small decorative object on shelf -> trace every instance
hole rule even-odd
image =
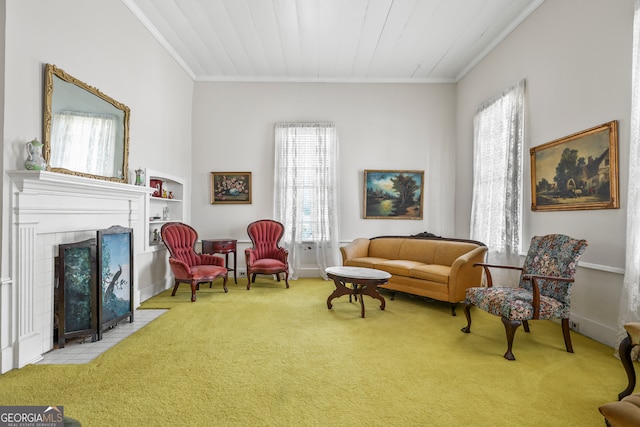
[[[182,178],[151,169],[146,168],[144,172],[146,185],[152,188],[151,194],[146,197],[145,204],[145,216],[148,220],[145,225],[145,250],[153,252],[165,250],[160,233],[161,226],[165,223],[175,221],[180,222],[184,220],[185,216],[185,205],[183,197],[186,193],[185,188],[185,183]],[[157,235],[153,232],[156,228],[158,232]]]
[[[144,170],[141,168],[137,169],[139,170],[135,170],[136,177],[135,180],[135,185],[139,186],[143,186],[145,183]]]
[[[27,158],[25,161],[25,168],[28,170],[46,170],[47,166],[42,154],[43,144],[36,139],[27,142],[26,145]]]
[[[162,197],[162,187],[163,183],[162,180],[156,179],[150,179],[150,187],[155,189],[155,190],[152,195],[154,197]]]

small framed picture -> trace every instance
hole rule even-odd
[[[251,194],[252,190],[251,172],[211,172],[211,204],[252,204]]]

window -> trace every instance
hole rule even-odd
[[[331,123],[278,123],[275,130],[275,181],[274,218],[286,226],[282,245],[289,250],[291,266],[293,270],[292,278],[295,278],[296,263],[299,267],[301,246],[303,242],[313,242],[317,250],[318,265],[323,275],[325,267],[338,264],[338,215],[337,182],[338,145],[336,126]]]
[[[485,243],[489,248],[489,259],[493,262],[514,262],[513,258],[518,256],[521,232],[522,196],[522,150],[524,138],[524,101],[525,81],[523,80],[498,96],[488,101],[479,108],[474,118],[474,174],[471,222],[471,238]]]

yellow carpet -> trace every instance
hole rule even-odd
[[[333,301],[334,308],[328,311],[325,301],[334,288],[332,282],[316,279],[292,280],[290,290],[264,276],[247,292],[244,281],[236,285],[231,281],[228,294],[224,294],[219,283],[200,289],[197,303],[191,303],[189,286],[183,285],[174,298],[167,291],[145,302],[142,308],[171,308],[168,312],[87,365],[32,365],[0,375],[0,405],[64,405],[66,415],[80,421],[83,426],[534,426],[604,426],[597,406],[615,400],[618,392],[626,387],[626,377],[620,362],[612,356],[614,350],[573,332],[574,355],[565,352],[560,325],[547,321],[531,322],[531,334],[518,329],[514,344],[515,362],[509,362],[502,357],[507,345],[501,320],[474,309],[471,335],[459,331],[466,323],[461,307],[456,318],[451,316],[449,305],[398,294],[393,302],[387,297],[386,311],[380,311],[378,301],[366,298],[366,318],[360,318],[359,303],[349,303],[347,295]]]

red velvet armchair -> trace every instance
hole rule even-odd
[[[206,254],[199,254],[195,252],[195,245],[199,236],[191,226],[177,222],[170,222],[163,225],[161,229],[161,237],[170,254],[169,263],[175,278],[175,284],[171,295],[174,297],[180,283],[187,283],[191,285],[192,296],[191,301],[196,302],[196,291],[201,283],[210,283],[210,288],[215,279],[223,277],[223,291],[228,292],[226,284],[227,280],[227,270],[224,266],[224,258]]]
[[[248,277],[247,289],[249,290],[252,282],[255,282],[256,274],[263,274],[276,275],[277,281],[280,281],[280,273],[284,273],[286,288],[289,288],[288,277],[289,273],[288,262],[288,251],[278,245],[284,233],[284,226],[280,222],[265,219],[256,221],[250,224],[247,228],[247,232],[252,242],[252,248],[245,249],[245,258],[247,269],[247,279]]]

